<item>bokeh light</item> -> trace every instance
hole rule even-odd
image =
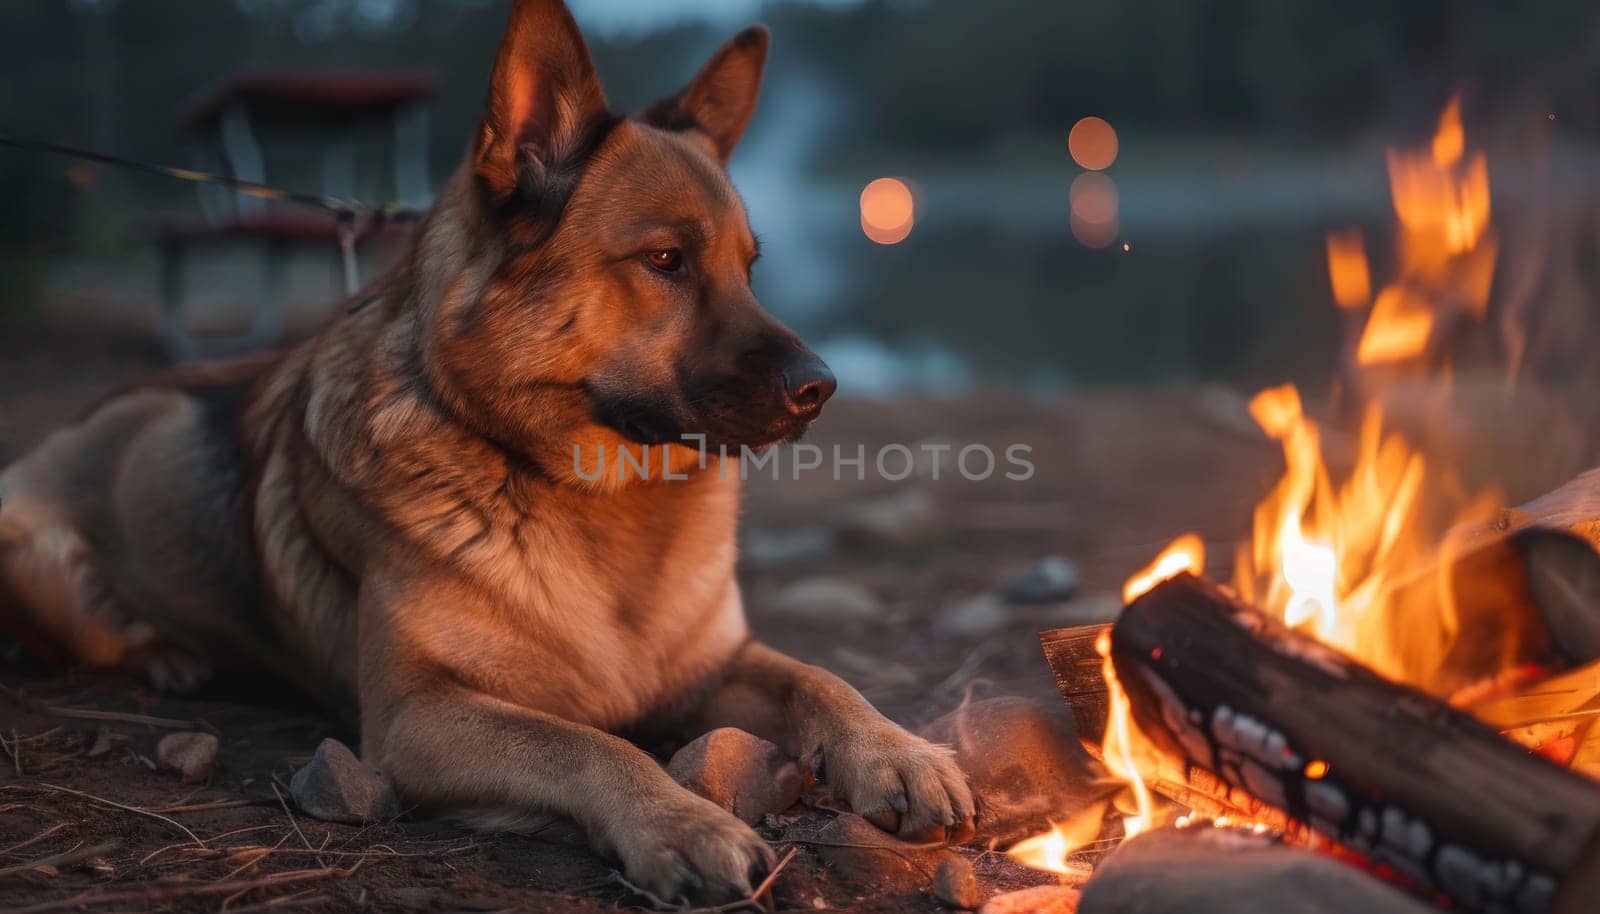
[[[1069,152],[1076,163],[1087,170],[1098,171],[1110,167],[1116,160],[1119,149],[1117,134],[1110,124],[1100,117],[1089,116],[1081,119],[1072,127],[1068,138]]]
[[[903,181],[885,176],[870,182],[864,189],[860,197],[861,226],[865,235],[877,244],[890,245],[899,243],[909,236],[915,221],[915,202],[910,189]]]
[[[1085,246],[1099,248],[1108,246],[1115,241],[1119,232],[1118,194],[1114,181],[1107,175],[1092,171],[1079,175],[1073,182],[1069,192],[1071,204],[1071,225],[1074,236]]]

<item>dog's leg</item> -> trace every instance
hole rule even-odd
[[[719,904],[748,896],[755,881],[775,863],[772,849],[750,828],[724,809],[676,784],[655,759],[628,741],[597,729],[487,694],[465,662],[460,666],[439,662],[439,631],[459,637],[462,622],[483,605],[481,596],[445,580],[425,580],[399,588],[380,580],[364,582],[361,604],[360,691],[364,756],[390,774],[406,801],[437,811],[506,812],[505,821],[520,813],[556,813],[575,819],[597,851],[617,857],[628,879],[664,899],[689,897]]]
[[[911,841],[961,843],[972,836],[974,807],[971,792],[950,751],[910,734],[877,712],[854,688],[826,670],[799,662],[755,641],[741,649],[700,708],[691,717],[697,729],[733,725],[773,740],[807,765],[855,810],[882,828]]]
[[[753,830],[724,810],[677,785],[653,758],[621,738],[483,695],[443,685],[436,691],[406,699],[390,722],[378,759],[408,801],[434,808],[499,809],[558,812],[576,819],[597,851],[618,857],[629,879],[665,899],[692,897],[720,903],[747,897],[755,880],[774,864],[771,850]]]

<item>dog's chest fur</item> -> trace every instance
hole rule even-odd
[[[425,581],[429,598],[403,603],[386,618],[391,646],[408,663],[443,670],[490,695],[568,719],[610,728],[625,726],[687,694],[714,673],[747,636],[734,574],[738,480],[712,466],[687,480],[650,480],[600,494],[558,483],[452,422],[414,390],[385,372],[359,371],[340,347],[316,346],[292,357],[270,381],[256,409],[281,411],[254,444],[260,469],[254,499],[256,538],[282,627],[318,673],[354,700],[364,639],[357,610],[366,576],[401,570]]]

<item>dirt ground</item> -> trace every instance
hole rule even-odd
[[[1205,387],[1185,392],[1083,396],[1037,403],[993,395],[959,401],[835,402],[808,440],[823,447],[940,444],[1030,447],[1036,475],[1026,481],[966,481],[947,464],[937,481],[929,464],[905,482],[835,480],[825,473],[751,483],[746,511],[747,537],[768,542],[805,529],[834,538],[850,511],[915,495],[928,508],[902,539],[838,537],[832,548],[784,557],[765,552],[741,571],[753,628],[777,647],[841,673],[896,720],[916,728],[968,699],[1012,694],[1057,701],[1035,637],[1038,629],[1104,614],[1123,578],[1179,531],[1198,530],[1224,566],[1258,499],[1280,471],[1273,445],[1251,430],[1239,395]],[[413,819],[364,828],[327,824],[291,814],[278,795],[324,735],[353,736],[312,710],[211,695],[171,699],[125,681],[52,671],[0,642],[0,910],[467,910],[600,911],[645,904],[615,879],[609,864],[582,849],[470,832]],[[49,330],[0,340],[0,463],[12,458],[107,388],[161,366],[155,346],[139,335]],[[980,633],[939,624],[954,606],[994,590],[1011,575],[1049,554],[1067,557],[1083,571],[1083,595],[1074,601],[1012,614]],[[823,865],[812,847],[796,844],[799,852],[773,888],[778,909],[872,911],[940,911],[924,890],[894,893],[842,879]],[[221,737],[220,768],[207,784],[187,787],[151,763],[163,724],[92,719],[97,710],[190,722]],[[811,622],[777,610],[784,586],[823,574],[864,585],[882,604],[871,616]],[[981,848],[968,848],[986,891],[1050,881]],[[769,826],[771,838],[793,833]]]

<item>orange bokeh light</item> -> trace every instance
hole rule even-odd
[[[1114,182],[1109,176],[1096,172],[1088,172],[1078,176],[1070,186],[1071,223],[1074,236],[1085,246],[1096,248],[1107,247],[1115,241],[1119,232],[1118,192]]]
[[[862,230],[869,239],[879,244],[888,245],[899,243],[909,236],[915,221],[915,202],[909,186],[899,179],[885,177],[869,182],[860,195],[860,213]]]
[[[1075,162],[1085,169],[1096,171],[1108,168],[1117,158],[1119,147],[1116,131],[1106,120],[1095,116],[1081,118],[1072,128],[1068,138],[1069,151]]]

